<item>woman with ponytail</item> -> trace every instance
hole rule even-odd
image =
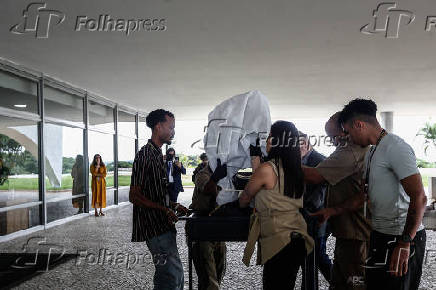
[[[304,179],[301,162],[298,130],[292,122],[278,121],[271,126],[270,134],[267,140],[266,149],[268,153],[267,161],[254,168],[252,177],[239,198],[240,207],[247,207],[253,198],[255,202],[255,210],[250,225],[250,232],[244,254],[243,262],[248,266],[254,250],[255,242],[259,242],[258,246],[257,263],[263,265],[263,289],[293,289],[299,268],[305,261],[306,256],[312,251],[314,242],[307,232],[307,227],[300,210],[303,206],[303,196],[305,189]],[[252,157],[253,167],[259,163],[258,157]]]

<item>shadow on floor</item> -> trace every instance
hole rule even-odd
[[[0,253],[0,280],[1,282],[0,289],[7,289],[16,286],[29,279],[35,276],[48,271],[71,259],[76,258],[77,254],[41,253],[38,252],[34,253]]]

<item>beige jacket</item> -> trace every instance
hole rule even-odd
[[[272,190],[263,189],[258,192],[255,197],[255,203],[256,211],[251,217],[249,237],[244,252],[243,263],[249,267],[250,259],[254,251],[256,241],[258,241],[258,245],[257,264],[264,264],[283,249],[291,240],[291,233],[296,232],[301,234],[305,240],[307,255],[312,251],[314,243],[313,239],[308,235],[306,222],[299,211],[303,206],[303,198],[297,199],[290,198],[284,195],[284,173],[280,162],[280,174],[278,174],[277,167],[273,161],[269,161],[276,175],[280,177],[280,189],[278,181]]]

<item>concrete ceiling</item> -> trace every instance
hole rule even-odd
[[[10,33],[10,28],[23,21],[22,13],[32,1],[2,0],[0,14],[0,56],[102,95],[109,99],[147,112],[160,106],[174,110],[177,119],[205,119],[212,108],[226,98],[253,89],[261,90],[270,100],[272,119],[324,117],[339,109],[354,96],[371,96],[378,102],[380,110],[393,110],[399,114],[432,114],[436,106],[434,75],[436,71],[436,32],[425,30],[427,16],[436,15],[436,4],[435,0],[397,1],[397,9],[412,11],[416,18],[408,26],[406,17],[401,19],[399,38],[389,39],[382,33],[368,35],[360,32],[360,28],[372,20],[373,11],[380,2],[369,0],[288,0],[284,1],[246,0],[191,0],[177,1],[139,0],[47,1],[46,9],[58,10],[66,14],[64,22],[56,26],[57,18],[53,16],[48,39],[37,39],[34,32],[19,34]],[[136,31],[129,35],[116,31],[74,31],[78,15],[98,19],[99,15],[109,15],[114,19],[139,19],[150,18],[165,19],[165,31]]]

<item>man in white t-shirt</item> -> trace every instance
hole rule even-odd
[[[398,136],[387,132],[381,127],[376,117],[377,106],[372,100],[360,99],[355,99],[345,106],[338,121],[354,143],[363,146],[373,145],[366,155],[365,161],[366,169],[363,178],[364,187],[361,195],[339,206],[322,210],[315,214],[322,220],[326,220],[331,216],[340,214],[346,211],[355,210],[363,207],[367,199],[371,215],[373,231],[371,233],[369,254],[366,265],[366,279],[367,289],[418,289],[422,272],[423,257],[425,252],[426,234],[422,222],[427,200],[423,187],[421,176],[417,168],[415,155],[411,146]]]

